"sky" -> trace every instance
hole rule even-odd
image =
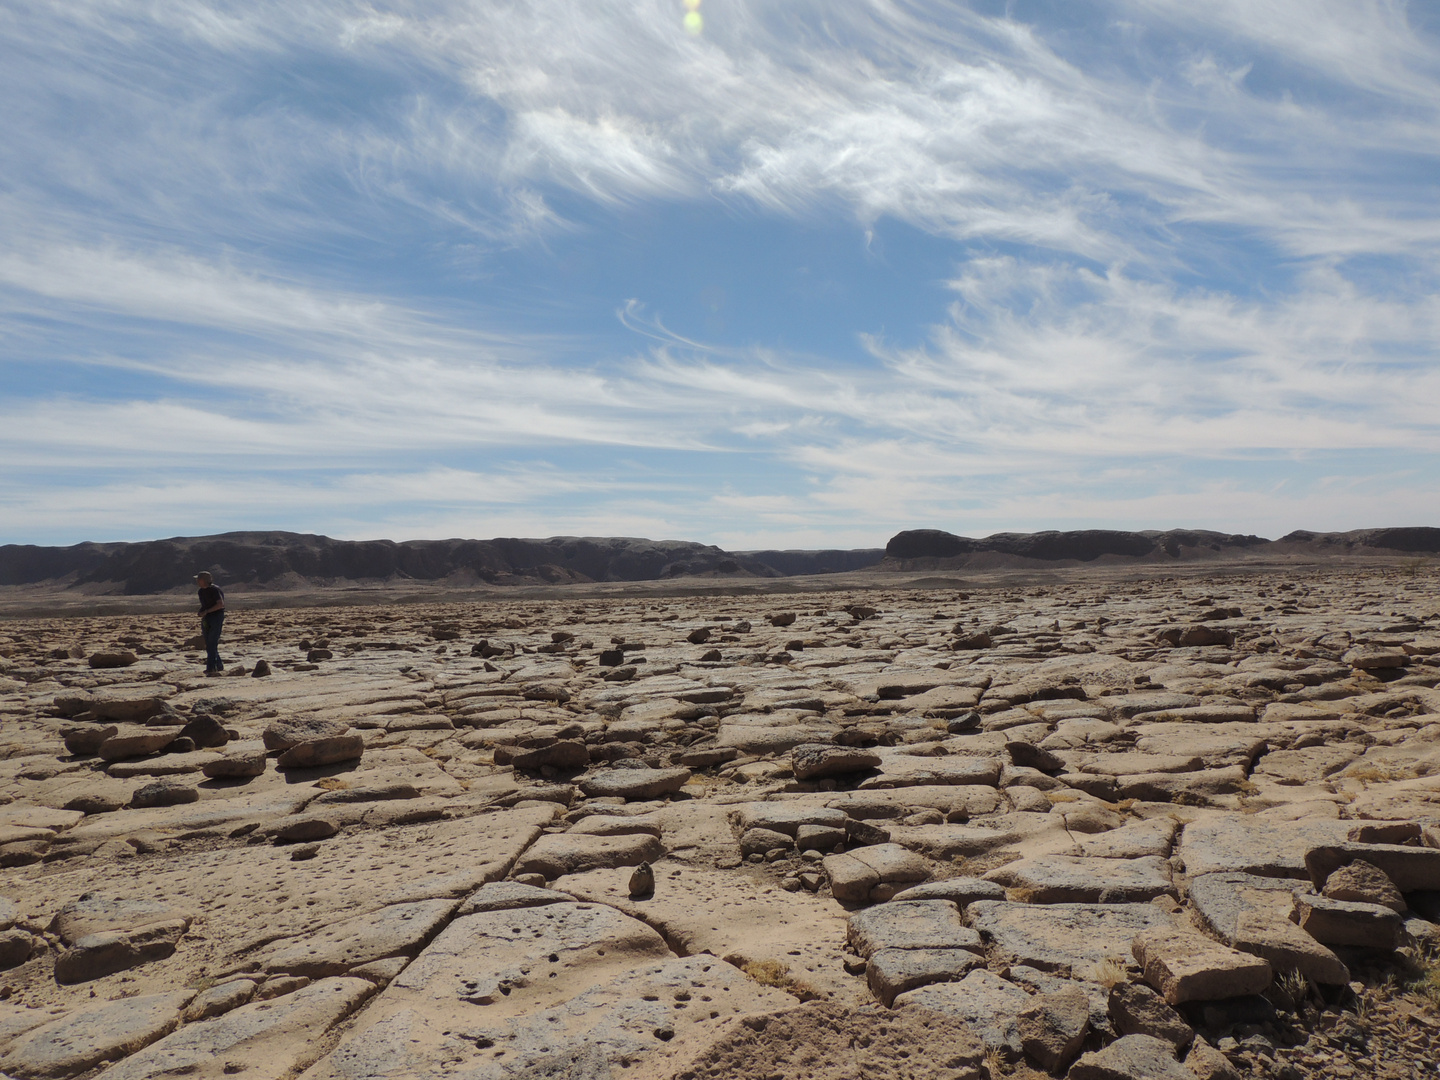
[[[0,542],[54,544],[280,529],[356,538],[620,535],[699,540],[739,549],[880,546],[899,529],[931,527],[969,535],[1062,528],[1206,528],[1276,537],[1291,530],[1440,524],[1440,4],[1394,0],[375,0],[0,0]]]

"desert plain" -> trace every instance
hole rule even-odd
[[[1069,1075],[1077,1080],[1436,1076],[1440,1053],[1440,581],[1429,566],[1360,563],[1320,567],[872,580],[847,577],[790,590],[559,587],[468,598],[295,606],[233,596],[222,646],[226,675],[206,679],[186,597],[108,615],[8,616],[0,627],[0,1074],[18,1080],[501,1078],[902,1077],[928,1080]]]

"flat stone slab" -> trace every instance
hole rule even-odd
[[[1162,895],[1178,895],[1171,881],[1167,861],[1157,855],[1134,859],[1118,859],[1049,855],[1014,862],[987,873],[984,878],[1015,891],[1015,898],[1034,903],[1131,903],[1147,901]]]
[[[515,868],[515,873],[541,873],[548,880],[592,870],[635,866],[642,862],[654,862],[665,854],[665,847],[659,838],[646,833],[615,835],[616,836],[567,833],[545,834],[520,857]]]
[[[319,1038],[362,1005],[375,991],[374,983],[361,979],[328,977],[286,995],[241,1006],[215,1018],[189,1024],[100,1074],[103,1080],[153,1080],[166,1076],[181,1076],[198,1080],[226,1080],[239,1074],[249,1080],[282,1080],[313,1060]]]
[[[1319,895],[1294,893],[1294,920],[1302,930],[1324,945],[1391,950],[1399,944],[1403,923],[1401,915],[1389,907],[1370,903],[1338,900]]]
[[[1005,1050],[1017,1056],[1023,1051],[1018,1022],[1019,1015],[1031,1002],[1031,997],[1024,989],[986,970],[973,970],[958,982],[926,986],[900,995],[895,1000],[895,1008],[919,1007],[961,1019],[971,1024],[988,1049],[998,1051]]]
[[[1349,981],[1349,971],[1334,953],[1290,921],[1295,889],[1304,887],[1293,880],[1225,873],[1203,875],[1189,881],[1191,905],[1201,925],[1226,944],[1268,960],[1277,972],[1295,970],[1319,982],[1338,985]]]
[[[103,1062],[134,1053],[177,1028],[181,1011],[194,994],[188,990],[109,1001],[69,1014],[53,1022],[37,1027],[13,1040],[0,1062],[0,1071],[28,1080],[55,1080],[88,1071]]]
[[[824,807],[798,807],[782,802],[758,802],[742,804],[736,812],[737,826],[742,833],[752,828],[764,828],[794,837],[802,824],[838,828],[845,828],[849,817],[843,810]]]
[[[877,768],[881,763],[881,756],[874,751],[860,748],[818,744],[803,744],[792,749],[791,759],[793,772],[796,780],[808,780],[864,772]]]
[[[1275,821],[1256,816],[1247,818],[1226,817],[1193,822],[1184,828],[1178,851],[1191,878],[1214,873],[1242,873],[1262,876],[1305,879],[1310,877],[1304,862],[1306,851],[1328,844],[1343,843],[1352,823],[1338,820]]]
[[[973,969],[983,965],[983,958],[975,952],[960,948],[885,948],[872,953],[868,958],[866,970],[867,984],[876,998],[888,1007],[893,1006],[897,995],[932,984],[958,981]]]
[[[1134,938],[1132,952],[1145,980],[1171,1005],[1192,1001],[1206,1001],[1261,993],[1270,985],[1272,974],[1270,964],[1264,959],[1220,945],[1202,934],[1187,928],[1162,926],[1143,931]]]
[[[638,800],[656,799],[679,791],[691,777],[690,770],[683,768],[662,769],[617,769],[601,770],[585,778],[580,785],[585,794],[591,797],[620,797]]]
[[[1101,1050],[1084,1054],[1071,1068],[1067,1076],[1069,1080],[1196,1080],[1196,1075],[1178,1061],[1175,1056],[1174,1047],[1167,1041],[1148,1035],[1135,1034],[1125,1036]]]
[[[931,758],[893,752],[882,756],[878,775],[866,778],[857,785],[857,790],[875,790],[911,786],[957,786],[976,785],[994,787],[998,784],[1002,766],[999,758],[952,757],[948,758]]]
[[[1317,846],[1306,852],[1304,858],[1307,875],[1317,888],[1321,888],[1334,871],[1357,860],[1366,862],[1382,871],[1401,893],[1440,890],[1440,849],[1387,844],[1340,843]]]
[[[58,935],[66,945],[72,945],[82,937],[102,932],[131,930],[161,922],[182,919],[188,928],[190,921],[189,915],[167,904],[143,898],[118,897],[91,891],[64,905],[51,920],[49,929]]]
[[[542,906],[554,903],[573,902],[574,897],[565,893],[510,881],[486,883],[463,902],[456,912],[457,917],[483,912],[509,910],[520,908]]]
[[[938,899],[952,901],[963,911],[970,903],[980,900],[1005,900],[1004,887],[982,878],[963,876],[914,885],[899,892],[893,897],[894,902]]]
[[[256,957],[266,972],[321,978],[341,975],[355,967],[390,957],[414,957],[434,933],[442,926],[456,906],[454,900],[436,899],[413,903],[392,905],[335,923],[307,936],[278,941],[264,948]]]
[[[999,953],[1014,963],[1061,974],[1082,974],[1086,968],[1106,960],[1127,961],[1135,935],[1155,927],[1172,925],[1172,918],[1154,904],[1067,904],[1033,905],[1011,902],[979,901],[967,908],[967,919]]]
[[[955,904],[946,900],[921,900],[909,902],[881,904],[850,916],[846,942],[860,955],[866,957],[882,949],[965,949],[979,953],[981,946],[980,934],[965,925]]]
[[[902,884],[923,881],[931,876],[930,864],[924,859],[898,844],[877,844],[825,857],[822,864],[829,878],[833,896],[843,902],[863,902],[869,899],[871,890],[882,884]]]

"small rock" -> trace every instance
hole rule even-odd
[[[137,657],[134,653],[126,651],[107,652],[96,652],[89,657],[88,664],[91,669],[111,669],[131,666],[137,662]]]
[[[1185,1060],[1185,1066],[1195,1080],[1242,1080],[1239,1073],[1224,1054],[1201,1039],[1196,1039]]]
[[[581,783],[582,790],[590,797],[620,797],[639,800],[656,799],[679,791],[691,777],[690,770],[683,768],[661,769],[606,769],[593,774]]]
[[[569,773],[586,768],[591,763],[587,745],[581,740],[558,740],[550,745],[514,754],[510,762],[514,768],[535,772],[546,766]]]
[[[770,829],[755,827],[746,831],[739,839],[740,849],[743,855],[759,854],[764,855],[774,849],[788,849],[792,842],[788,835]]]
[[[1221,945],[1196,931],[1174,926],[1159,926],[1141,932],[1133,939],[1132,952],[1147,982],[1171,1005],[1192,1001],[1208,1001],[1260,993],[1270,985],[1272,975],[1271,966],[1265,959]]]
[[[106,931],[82,936],[56,958],[54,972],[55,982],[65,985],[87,982],[173,955],[188,926],[187,920],[173,919],[130,930]]]
[[[262,658],[257,661],[251,673],[251,676],[257,678],[267,677],[271,675],[271,668],[267,661]]]
[[[649,862],[641,862],[634,870],[629,878],[628,887],[629,894],[632,899],[651,896],[655,889],[655,874]]]
[[[711,631],[707,628],[699,628],[690,632],[687,636],[687,641],[692,644],[703,644],[709,641],[711,636]]]

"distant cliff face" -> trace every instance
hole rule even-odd
[[[1047,562],[1069,561],[1085,563],[1105,557],[1138,560],[1176,559],[1192,555],[1274,551],[1287,553],[1310,550],[1319,553],[1358,549],[1410,553],[1440,553],[1440,528],[1419,527],[1363,530],[1344,533],[1295,532],[1275,542],[1260,537],[1195,530],[1129,532],[1106,530],[997,534],[978,540],[930,529],[902,531],[890,540],[886,548],[887,559],[903,562],[919,560],[966,560],[986,553]]]
[[[112,589],[130,595],[157,593],[189,586],[195,571],[211,569],[223,586],[323,585],[346,581],[441,581],[455,576],[495,584],[639,581],[688,576],[733,576],[774,577],[833,572],[877,564],[884,556],[880,549],[850,552],[754,552],[735,555],[714,546],[684,541],[657,541],[635,538],[577,538],[410,541],[341,541],[322,536],[276,532],[223,534],[218,536],[52,548],[15,545],[0,547],[0,586],[44,583]]]

